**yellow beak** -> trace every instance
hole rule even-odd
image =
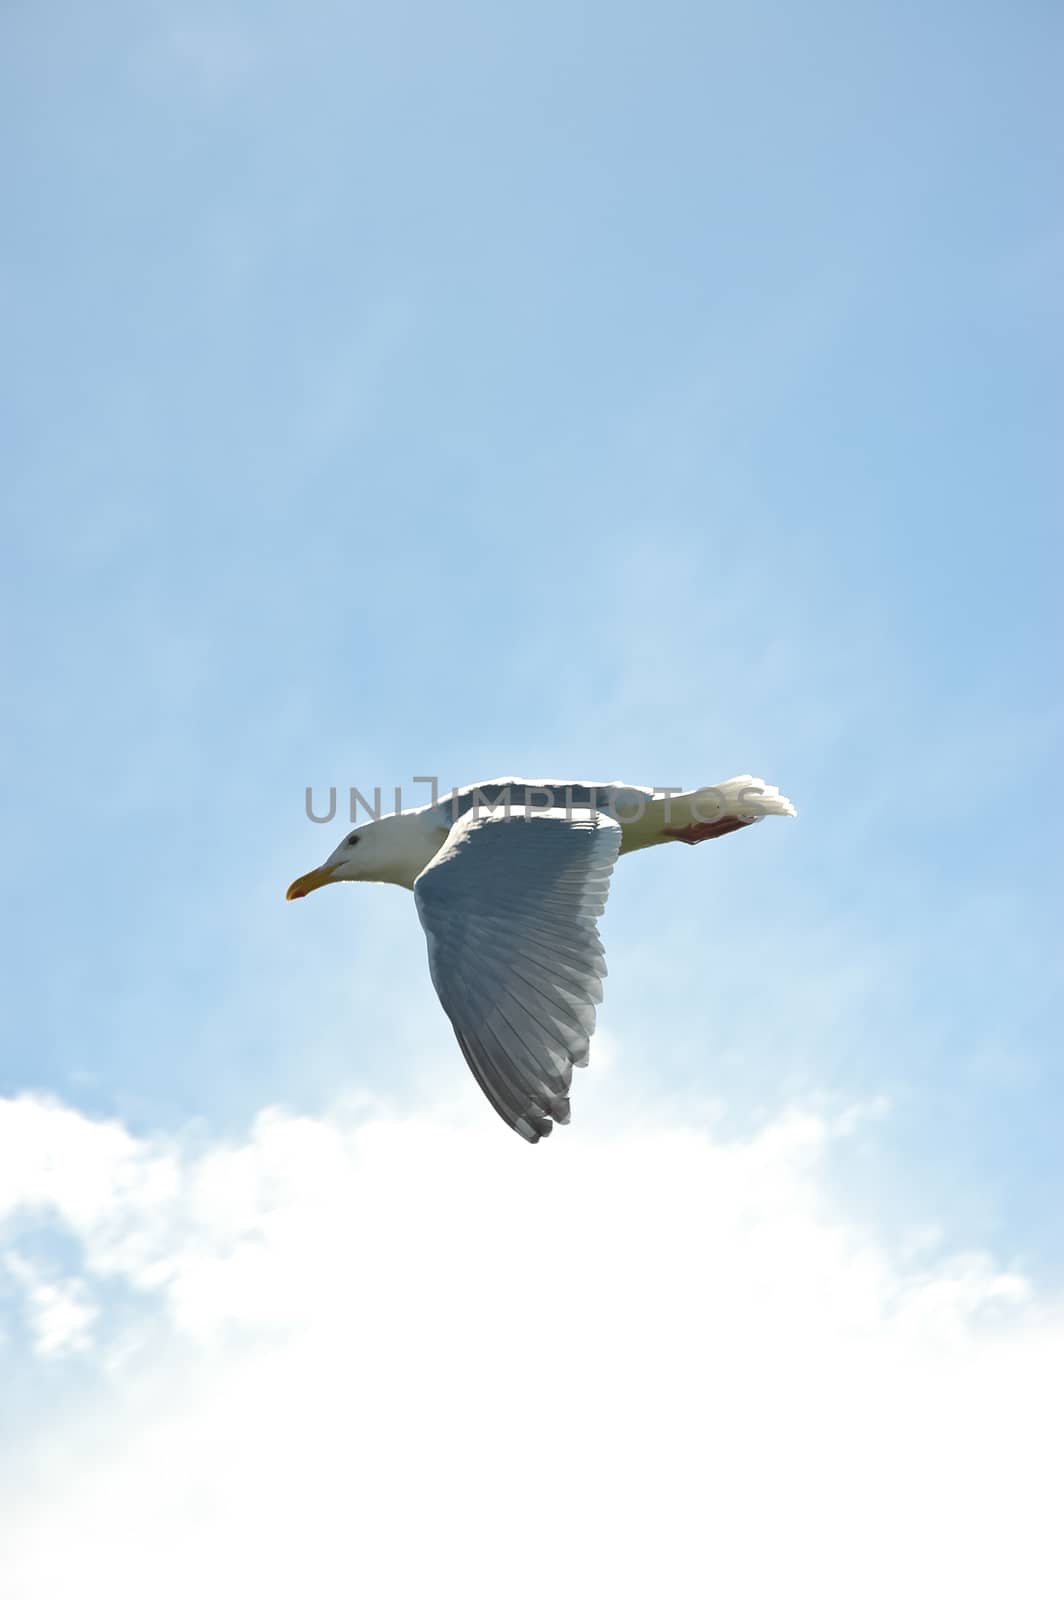
[[[290,901],[303,897],[313,891],[334,881],[332,874],[332,869],[327,866],[322,866],[296,879],[289,887],[286,893],[286,900]]]

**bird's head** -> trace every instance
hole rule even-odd
[[[446,836],[447,829],[431,823],[419,813],[406,813],[370,820],[350,832],[322,865],[298,878],[288,887],[287,900],[298,899],[327,884],[348,881],[386,882],[412,888],[414,880],[428,863]]]

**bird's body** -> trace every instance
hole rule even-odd
[[[562,780],[500,779],[459,789],[422,807],[369,821],[349,834],[323,865],[290,885],[289,900],[332,882],[386,881],[412,890],[428,941],[430,973],[467,1062],[496,1111],[531,1143],[568,1118],[571,1069],[585,1064],[606,968],[596,927],[617,855],[677,840],[692,844],[723,836],[772,815],[795,815],[792,804],[758,779],[743,775],[713,787],[684,792]]]

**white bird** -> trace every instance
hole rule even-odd
[[[569,1119],[572,1069],[586,1065],[606,968],[597,928],[617,855],[675,840],[695,844],[746,827],[767,815],[796,815],[792,803],[759,779],[744,775],[705,789],[680,793],[627,786],[513,778],[469,786],[419,808],[369,820],[348,835],[322,865],[290,884],[289,901],[333,882],[384,881],[411,889],[427,941],[431,979],[476,1081],[502,1119],[532,1144]]]

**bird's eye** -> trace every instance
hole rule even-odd
[[[346,846],[353,846],[357,844],[359,840],[357,833],[350,835],[345,841]]]

